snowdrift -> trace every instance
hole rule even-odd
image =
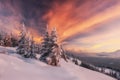
[[[61,59],[60,65],[61,64],[59,67],[54,67],[46,64],[37,60],[31,59],[22,58],[20,55],[14,54],[8,54],[16,51],[14,50],[16,49],[10,48],[6,48],[0,47],[0,52],[1,50],[6,51],[8,52],[5,52],[5,54],[0,53],[0,80],[117,80],[106,75],[93,71],[87,69],[82,67],[77,66],[71,62],[69,61],[68,63]],[[8,50],[3,50],[6,49]]]

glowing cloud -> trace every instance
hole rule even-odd
[[[32,34],[34,36],[34,40],[38,43],[42,41],[42,37],[41,37],[45,32],[46,27],[47,23],[49,26],[49,30],[50,30],[54,27],[56,27],[58,32],[59,42],[61,43],[65,43],[65,47],[68,49],[73,49],[76,51],[80,51],[81,50],[89,52],[100,52],[105,51],[110,52],[119,49],[120,45],[119,41],[120,39],[118,36],[120,33],[118,30],[120,25],[119,23],[120,13],[120,1],[118,0],[103,0],[105,1],[99,0],[51,0],[53,1],[45,0],[24,0],[26,1],[18,0],[3,0],[1,1],[0,2],[0,29],[1,29],[12,32],[17,34],[19,33],[19,29],[18,28],[22,26],[23,21],[24,22],[27,28]]]

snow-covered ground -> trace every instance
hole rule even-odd
[[[90,70],[89,70],[85,68],[74,65],[73,63],[69,61],[68,63],[63,60],[61,60],[60,64],[62,64],[58,67],[55,67],[51,66],[39,61],[31,59],[27,59],[23,58],[19,55],[15,54],[7,54],[10,53],[15,52],[15,49],[13,48],[8,48],[0,47],[0,80],[115,80],[115,79],[103,74]]]

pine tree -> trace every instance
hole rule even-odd
[[[40,54],[41,52],[41,44],[35,44],[35,48],[34,52],[37,54]]]
[[[48,32],[46,32],[43,40],[44,40],[42,43],[40,52],[41,54],[40,60],[45,61],[46,57],[50,54],[50,49],[49,36]]]
[[[5,38],[4,39],[4,46],[7,46],[11,47],[12,45],[11,39],[11,35],[6,34]]]
[[[50,39],[53,45],[52,46],[55,44],[57,44],[57,36],[56,29],[54,27],[53,30],[52,29]]]
[[[50,53],[48,58],[47,59],[48,64],[52,65],[57,66],[61,55],[60,48],[59,50],[59,45],[57,43],[57,38],[56,29],[54,27],[52,31],[51,32],[50,39],[49,43],[50,41],[50,49],[51,53]]]
[[[25,58],[35,58],[36,60],[35,47],[35,46],[33,38],[34,37],[30,38],[29,36],[27,49],[27,54],[24,55]]]
[[[60,53],[61,51],[61,57],[67,62],[68,62],[67,57],[65,54],[65,50],[64,50],[62,45],[60,45],[60,51],[61,49]]]
[[[55,66],[59,65],[59,61],[61,57],[62,57],[64,53],[61,51],[63,51],[61,47],[57,44],[57,38],[56,29],[54,28],[51,32],[50,36],[47,31],[46,34],[44,37],[44,43],[43,41],[41,50],[42,56],[40,57],[40,61],[41,60],[47,63],[48,64]],[[64,56],[65,58],[65,55]]]
[[[14,47],[18,46],[18,40],[16,36],[11,33],[11,46]]]
[[[28,47],[26,36],[26,30],[24,26],[23,24],[23,26],[20,33],[20,38],[18,42],[18,44],[17,53],[24,56],[26,53],[27,55],[28,50],[27,52],[27,45]]]
[[[4,46],[4,38],[3,40],[4,36],[3,38],[3,32],[1,30],[0,35],[0,46]]]
[[[31,51],[30,47],[31,43],[31,38],[29,32],[26,32],[26,53],[24,55],[25,58],[30,58],[30,49]]]
[[[32,38],[30,48],[30,56],[31,58],[35,58],[36,60],[35,48],[35,43],[33,39],[33,36]]]

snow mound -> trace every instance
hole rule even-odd
[[[115,80],[115,79],[103,74],[93,71],[86,69],[85,68],[74,65],[73,63],[69,61],[68,63],[61,59],[60,65],[61,64],[59,67],[55,67],[51,66],[39,61],[32,59],[26,59],[21,57],[20,55],[14,54],[6,55],[8,54],[0,54],[0,80]],[[13,49],[10,49],[7,51],[11,50],[15,50]]]

